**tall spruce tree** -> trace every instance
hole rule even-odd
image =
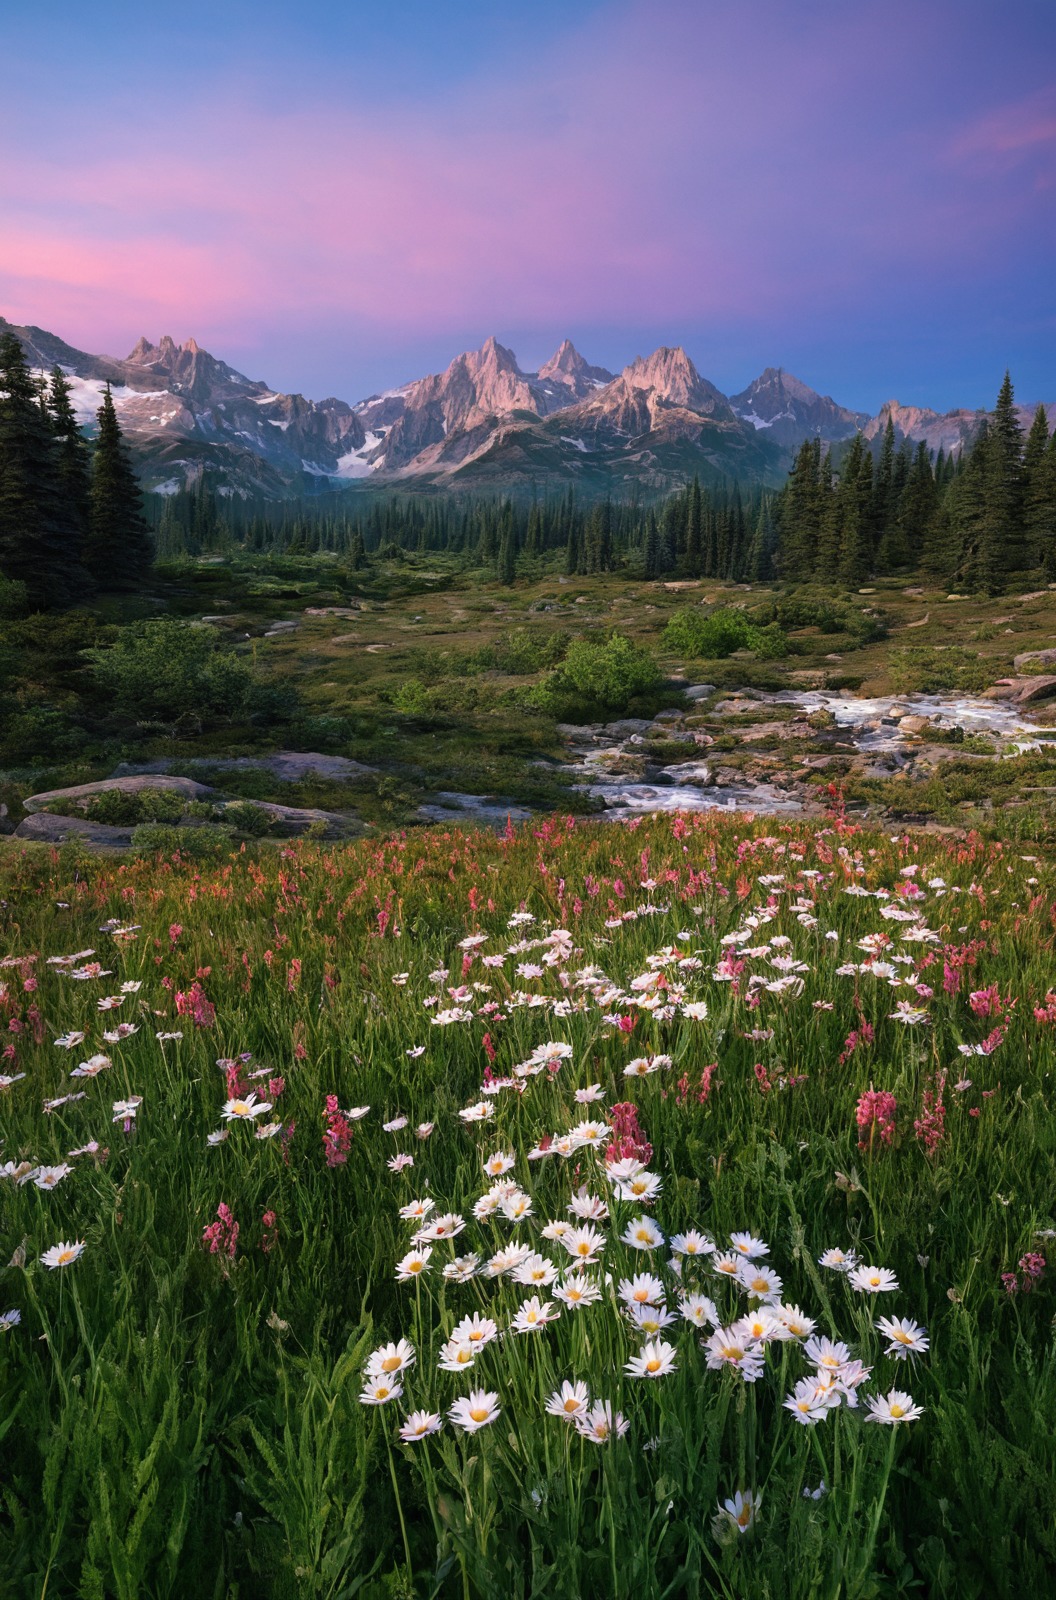
[[[97,414],[99,429],[92,462],[89,533],[86,550],[88,568],[101,587],[110,590],[133,590],[144,582],[151,566],[153,554],[147,525],[143,515],[142,497],[121,432],[108,383]]]
[[[1056,568],[1056,481],[1053,470],[1056,459],[1050,444],[1047,412],[1043,404],[1036,409],[1024,448],[1023,465],[1023,514],[1024,528],[1031,564],[1043,568],[1049,577]]]
[[[985,472],[984,510],[979,555],[979,583],[989,593],[999,592],[1008,573],[1022,571],[1029,562],[1023,535],[1022,429],[1016,412],[1010,374],[1006,371],[988,432]]]
[[[77,595],[79,573],[76,529],[67,510],[59,468],[57,444],[46,407],[42,409],[39,387],[33,381],[18,338],[10,332],[0,336],[0,571],[6,577],[25,584],[31,604],[42,609],[64,605]]]
[[[701,490],[699,477],[695,475],[689,491],[689,502],[687,520],[685,565],[687,573],[691,576],[700,576],[702,572],[703,550],[703,526]]]

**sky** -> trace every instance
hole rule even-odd
[[[1056,4],[1051,0],[428,0],[347,0],[339,7],[243,0],[30,5],[0,0],[7,71],[0,109],[0,312],[95,353],[126,355],[140,335],[190,337],[248,375],[283,390],[355,400],[434,370],[493,333],[532,371],[569,335],[589,361],[615,369],[662,344],[683,344],[704,376],[732,394],[768,366],[781,366],[848,406],[873,412],[887,399],[936,407],[992,405],[1006,366],[1022,401],[1056,400]]]

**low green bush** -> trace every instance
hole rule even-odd
[[[720,607],[709,613],[681,609],[669,619],[662,636],[664,645],[688,658],[701,659],[724,659],[741,649],[751,649],[762,660],[777,660],[788,654],[788,642],[781,628],[774,623],[761,627],[752,622],[745,612],[731,607]]]

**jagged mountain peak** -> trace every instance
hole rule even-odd
[[[604,368],[590,365],[576,348],[571,340],[566,337],[551,358],[541,366],[537,375],[541,382],[553,381],[594,386],[612,381],[613,375]]]

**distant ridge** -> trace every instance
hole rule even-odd
[[[168,494],[205,476],[218,493],[270,498],[298,496],[360,480],[378,486],[473,488],[513,493],[576,485],[587,495],[664,492],[694,477],[780,484],[800,443],[810,436],[836,446],[859,431],[875,447],[890,418],[896,437],[957,453],[972,441],[986,412],[960,409],[943,413],[888,401],[874,417],[842,407],[780,367],[768,367],[740,393],[728,397],[702,375],[682,346],[661,347],[615,374],[586,360],[567,337],[536,373],[522,370],[513,351],[491,336],[477,349],[458,354],[445,369],[353,404],[332,397],[320,401],[272,390],[266,383],[248,378],[189,338],[180,343],[166,334],[155,344],[143,336],[125,359],[84,353],[38,326],[14,327],[0,317],[0,329],[17,333],[34,368],[62,367],[71,381],[74,409],[90,430],[107,383],[146,489]],[[1028,426],[1034,408],[1020,407],[1021,420]]]

